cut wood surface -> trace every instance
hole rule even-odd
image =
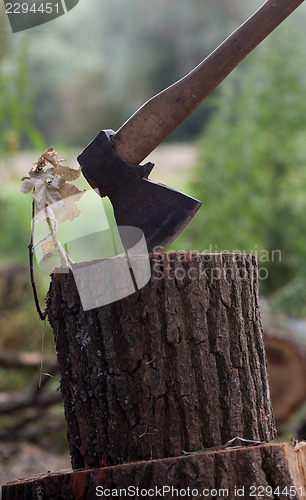
[[[148,284],[136,293],[111,304],[84,312],[72,273],[54,275],[47,303],[48,317],[54,330],[73,469],[113,465],[119,463],[182,455],[182,449],[189,452],[221,445],[238,435],[242,438],[268,442],[275,437],[274,421],[271,406],[258,298],[257,265],[255,256],[239,254],[222,254],[171,253],[150,255],[152,276]],[[89,269],[87,286],[92,288],[92,295],[98,295],[111,286],[116,276],[103,276],[103,267],[95,267],[95,281],[91,281]]]
[[[293,412],[299,408],[306,400],[306,345],[300,342],[298,337],[275,329],[265,329],[264,335],[264,339],[267,357],[270,387],[272,402],[276,423],[280,424],[288,421]]]
[[[233,500],[237,498],[264,500],[278,499],[283,500],[304,500],[306,496],[306,443],[287,443],[283,444],[269,444],[253,447],[216,451],[209,451],[180,457],[138,462],[82,471],[62,472],[29,478],[10,483],[3,487],[3,500],[32,500],[40,498],[47,500],[91,500],[95,498],[123,498],[127,497],[134,498],[211,498]]]

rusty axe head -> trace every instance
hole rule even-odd
[[[157,247],[161,251],[169,246],[189,222],[201,205],[199,201],[163,185],[152,182],[147,178],[154,164],[139,165],[178,125],[190,115],[193,111],[255,47],[301,4],[305,0],[267,0],[260,9],[244,23],[201,63],[186,76],[148,101],[116,132],[101,132],[97,137],[81,154],[78,158],[85,176],[91,185],[99,188],[101,196],[107,195],[111,200],[118,225],[134,226],[142,229],[145,235],[149,251],[153,251]]]
[[[100,132],[97,136],[78,157],[84,175],[91,186],[99,188],[101,196],[108,196],[113,206],[115,218],[120,230],[120,226],[133,226],[143,230],[149,252],[160,251],[168,247],[176,238],[191,219],[202,203],[178,191],[163,185],[150,181],[148,176],[154,166],[152,162],[142,166],[132,165],[125,161],[115,152],[110,138],[116,133],[108,130]],[[122,241],[125,247],[129,247],[128,241]],[[126,239],[126,234],[120,236]]]

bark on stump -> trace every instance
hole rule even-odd
[[[150,256],[152,276],[148,284],[137,292],[116,302],[84,312],[72,273],[54,276],[48,299],[48,315],[55,337],[73,469],[112,465],[120,463],[179,456],[184,451],[195,451],[224,444],[235,436],[262,441],[269,441],[275,437],[274,422],[271,406],[258,298],[257,266],[255,256],[236,254],[154,254]],[[98,289],[110,286],[101,269]],[[92,294],[100,294],[101,290],[94,288]],[[93,286],[89,279],[87,286]]]
[[[40,498],[44,500],[92,500],[99,497],[106,498],[162,498],[166,499],[181,498],[201,498],[232,500],[239,498],[247,499],[270,500],[274,498],[281,500],[302,500],[306,498],[306,443],[294,446],[291,442],[284,444],[275,444],[221,451],[212,451],[180,457],[130,463],[76,472],[65,472],[34,477],[10,483],[3,487],[3,500],[32,500]]]

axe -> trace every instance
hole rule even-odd
[[[305,0],[268,0],[253,15],[234,32],[201,63],[183,78],[149,100],[119,128],[117,132],[110,130],[101,131],[78,157],[83,174],[91,186],[98,189],[101,196],[108,196],[113,206],[115,218],[120,230],[120,226],[135,226],[143,231],[149,252],[164,250],[174,241],[199,209],[201,202],[169,187],[150,181],[148,177],[154,165],[153,163],[140,164],[178,125],[182,123],[246,56]],[[123,241],[124,247],[129,247],[133,242]]]

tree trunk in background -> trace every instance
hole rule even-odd
[[[149,283],[136,293],[111,304],[84,312],[72,273],[54,275],[48,299],[48,314],[55,336],[73,469],[111,465],[126,462],[178,456],[184,451],[194,451],[224,444],[235,436],[262,441],[269,441],[275,437],[274,422],[271,406],[258,299],[257,264],[254,256],[238,254],[151,254],[150,259],[152,275]],[[86,286],[93,287],[92,294],[99,294],[103,288],[111,285],[111,281],[107,283],[102,268],[98,286],[89,280]]]
[[[287,422],[295,411],[306,401],[306,345],[299,338],[290,331],[285,332],[275,329],[266,329],[264,333],[264,338],[269,374],[271,394],[275,418],[277,425]]]

